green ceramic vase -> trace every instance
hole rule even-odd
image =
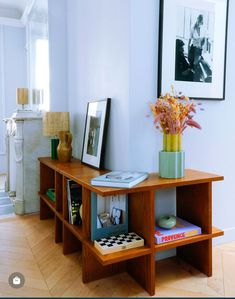
[[[160,151],[159,154],[159,173],[160,177],[165,178],[180,178],[184,177],[185,163],[185,153],[184,151],[176,152],[170,152]]]

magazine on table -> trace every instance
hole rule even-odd
[[[113,171],[97,177],[96,177],[91,180],[91,184],[95,186],[113,187],[122,188],[130,188],[134,186],[148,178],[148,174],[147,172],[129,171]]]

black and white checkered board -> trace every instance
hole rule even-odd
[[[128,249],[137,247],[142,246],[144,246],[144,239],[139,236],[136,233],[133,232],[110,237],[108,238],[104,238],[94,241],[94,244],[97,249],[103,254],[108,254],[110,253]]]

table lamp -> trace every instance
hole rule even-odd
[[[18,105],[22,105],[22,109],[24,110],[24,105],[27,105],[28,103],[28,88],[17,88],[16,91],[16,97],[17,103]]]
[[[43,118],[43,136],[48,136],[52,137],[51,142],[51,158],[55,160],[58,159],[57,151],[58,143],[59,145],[58,132],[61,131],[69,131],[70,127],[69,122],[69,112],[46,112]]]

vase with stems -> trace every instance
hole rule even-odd
[[[182,149],[182,135],[184,131],[188,126],[200,129],[202,128],[200,126],[193,118],[196,112],[196,104],[186,96],[182,95],[182,93],[176,93],[172,86],[172,92],[161,96],[158,98],[155,104],[150,104],[151,110],[154,117],[154,123],[157,129],[161,130],[163,134],[163,149],[159,153],[159,173],[160,177],[167,178],[180,178],[184,177],[185,163],[185,153]]]

